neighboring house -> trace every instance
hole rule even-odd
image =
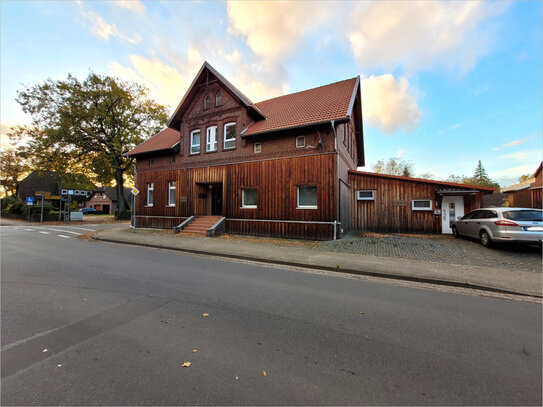
[[[385,222],[388,230],[432,232],[440,232],[442,214],[454,207],[457,213],[481,206],[483,193],[490,193],[492,189],[400,177],[390,178],[376,174],[356,172],[356,168],[365,164],[364,153],[360,81],[358,77],[256,103],[252,102],[206,62],[202,67],[170,119],[167,128],[129,152],[129,156],[136,158],[135,181],[140,192],[136,200],[136,227],[174,227],[191,216],[215,215],[226,218],[225,230],[231,233],[318,239],[332,239],[353,228],[363,230],[380,230]],[[441,212],[442,201],[447,209]]]
[[[531,184],[529,189],[531,194],[531,208],[542,208],[543,177],[542,172],[543,161],[536,171],[533,176],[534,180]]]
[[[96,187],[84,174],[61,174],[49,171],[34,171],[18,183],[17,197],[23,200],[29,197],[35,198],[35,203],[41,202],[41,197],[38,192],[45,192],[44,204],[59,208],[61,195],[65,198],[71,193],[71,202],[77,202],[78,206],[83,207],[87,198]]]
[[[116,187],[102,186],[92,192],[87,201],[86,206],[90,208],[94,208],[106,214],[114,214],[118,206],[118,202],[117,191]],[[129,210],[131,206],[131,189],[126,187],[124,189],[124,197],[129,206],[128,207]]]
[[[521,182],[501,189],[502,192],[507,194],[507,206],[512,207],[532,207],[532,203],[530,187],[535,180],[531,179],[523,182]]]

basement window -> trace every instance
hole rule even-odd
[[[371,200],[373,201],[375,199],[374,194],[374,190],[358,190],[357,193],[357,200]]]
[[[432,200],[428,199],[414,199],[416,200],[412,200],[412,210],[417,211],[431,211],[432,209]]]
[[[262,143],[258,142],[260,143],[255,143],[254,146],[254,153],[261,153],[262,145]]]
[[[246,208],[253,209],[257,208],[257,189],[255,188],[246,188],[242,189],[242,208]]]
[[[297,189],[297,209],[317,209],[317,186],[298,186]]]
[[[296,148],[302,148],[306,147],[305,140],[305,136],[299,136],[297,137],[296,138]]]

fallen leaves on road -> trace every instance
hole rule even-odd
[[[364,314],[366,313],[361,311],[360,314]]]
[[[42,350],[42,353],[44,353],[48,352],[48,349],[46,348]]]
[[[203,317],[207,317],[210,315],[207,313],[203,313],[202,315]]]
[[[192,351],[193,353],[197,352],[197,349],[193,349]]]
[[[181,367],[189,367],[191,366],[191,362],[183,362],[185,363],[181,364]]]
[[[262,371],[263,376],[267,376],[267,372],[266,371]]]
[[[57,368],[58,368],[62,367],[62,364],[57,364]]]

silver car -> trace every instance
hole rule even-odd
[[[453,237],[465,236],[480,239],[481,243],[486,247],[490,247],[494,242],[512,242],[537,244],[541,247],[543,235],[543,210],[539,209],[525,208],[481,208],[468,213],[454,222],[452,226]]]

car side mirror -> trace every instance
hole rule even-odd
[[[459,217],[458,215],[457,220],[461,220],[464,218],[460,216]]]

